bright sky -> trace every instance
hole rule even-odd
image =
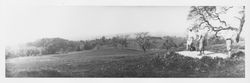
[[[105,6],[101,5],[97,6],[67,5],[65,6],[63,1],[59,0],[40,0],[42,1],[34,0],[5,0],[0,3],[0,14],[2,22],[2,28],[4,29],[0,36],[3,36],[5,44],[10,45],[14,44],[18,44],[33,41],[42,38],[47,38],[58,37],[67,39],[72,40],[79,40],[92,39],[97,37],[117,34],[122,33],[146,32],[150,32],[154,35],[171,35],[184,36],[186,28],[190,25],[187,21],[187,17],[189,9],[189,6],[125,6]],[[71,4],[68,1],[67,4]],[[80,3],[84,5],[84,2]],[[244,35],[244,29],[242,33]],[[95,2],[94,4],[99,4]]]
[[[139,7],[133,6],[129,7],[123,6],[87,6],[21,6],[19,7],[12,6],[4,8],[3,12],[4,20],[4,28],[6,36],[5,40],[7,44],[13,44],[26,42],[35,40],[40,38],[49,37],[59,37],[72,40],[90,39],[97,36],[105,35],[109,35],[121,33],[144,32],[144,31],[153,33],[158,34],[183,35],[187,27],[187,20],[186,20],[189,7],[174,6],[156,7],[145,6]]]

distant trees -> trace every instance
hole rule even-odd
[[[79,41],[81,42],[80,46],[81,44],[81,49],[84,50],[90,50],[96,47],[97,43],[96,44],[96,40],[91,40],[93,41]]]
[[[128,39],[129,35],[118,35],[117,37],[119,41],[119,43],[122,47],[123,48],[129,47],[128,46]]]
[[[111,47],[120,48],[127,48],[129,43],[128,44],[128,39],[129,35],[125,34],[127,35],[118,35],[111,38],[106,38],[108,37],[103,36],[99,38],[91,40],[80,41],[82,46],[80,47],[84,49],[82,50],[89,50],[94,49],[98,50],[99,49],[103,49]]]
[[[87,44],[83,46],[84,43],[80,42],[82,41],[70,41],[65,39],[59,38],[45,38],[32,42],[28,43],[25,45],[20,46],[15,48],[9,48],[5,50],[6,54],[6,58],[11,57],[28,56],[34,56],[50,54],[65,53],[71,52],[74,51],[80,51],[86,49],[87,49],[88,44]]]
[[[75,51],[89,50],[96,49],[96,50],[101,49],[107,49],[115,47],[121,49],[119,48],[125,49],[123,48],[136,49],[141,49],[145,52],[149,50],[152,50],[169,49],[178,46],[178,42],[182,42],[178,40],[179,38],[172,37],[163,39],[162,37],[154,37],[149,35],[148,32],[140,32],[142,33],[137,33],[131,36],[131,35],[127,34],[117,35],[111,38],[108,38],[104,36],[96,39],[90,40],[88,40],[72,41],[60,38],[45,38],[37,40],[33,42],[28,43],[22,48],[14,50],[8,48],[5,51],[6,58],[12,57],[27,56],[35,56],[51,54],[64,53]]]
[[[149,49],[150,49],[151,43],[150,44],[150,39],[148,33],[149,32],[142,32],[134,34],[136,35],[136,41],[140,48],[145,52]]]
[[[45,49],[45,51],[41,54],[49,54],[62,53],[66,53],[72,51],[76,51],[78,49],[79,51],[78,47],[80,43],[79,42],[71,41],[65,39],[59,38],[45,38],[38,40],[34,42],[27,44],[30,46],[32,46]]]
[[[107,44],[108,40],[105,36],[100,37],[102,38],[98,38],[94,40],[89,40],[92,42],[96,44],[97,45],[103,45]]]
[[[111,43],[110,43],[113,47],[117,48],[119,44],[119,39],[117,37],[113,37],[111,40]]]
[[[169,36],[164,36],[163,39],[164,43],[163,41],[161,48],[160,46],[161,49],[171,50],[175,50],[180,49],[181,50],[185,48],[185,45],[184,44],[186,43],[186,39],[183,37]]]
[[[116,47],[116,48],[120,47],[123,48],[127,48],[129,43],[128,42],[129,35],[118,35],[114,37],[111,39],[111,42],[112,46]]]
[[[25,47],[11,48],[6,48],[5,51],[6,58],[20,57],[23,56],[38,56],[43,54],[41,53],[45,50],[43,48],[39,48],[32,46],[27,46],[29,47]]]

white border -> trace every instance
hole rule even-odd
[[[196,5],[211,6],[223,6],[228,5],[233,6],[242,5],[246,5],[247,0],[2,0],[1,5],[19,5],[28,6],[26,5],[41,6],[47,5],[56,6],[54,5],[61,6],[192,6]]]

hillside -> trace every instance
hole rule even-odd
[[[244,77],[245,70],[244,65],[245,63],[244,58],[239,58],[225,59],[219,58],[213,59],[209,57],[203,57],[200,59],[192,58],[177,54],[173,52],[162,51],[160,52],[151,52],[143,53],[142,51],[127,49],[102,49],[98,50],[91,50],[87,51],[73,52],[66,54],[58,54],[42,56],[18,57],[20,58],[6,59],[6,76],[9,77]]]

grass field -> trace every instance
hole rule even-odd
[[[177,53],[164,51],[158,52],[147,52],[145,53],[141,51],[129,49],[101,49],[99,50],[94,50],[75,52],[70,53],[66,54],[59,54],[42,56],[24,57],[14,58],[6,60],[6,77],[245,77],[245,62],[244,57],[238,58],[234,58],[222,59],[218,58],[214,59],[209,57],[205,57],[201,59],[198,59],[187,57],[180,55],[175,54]]]

